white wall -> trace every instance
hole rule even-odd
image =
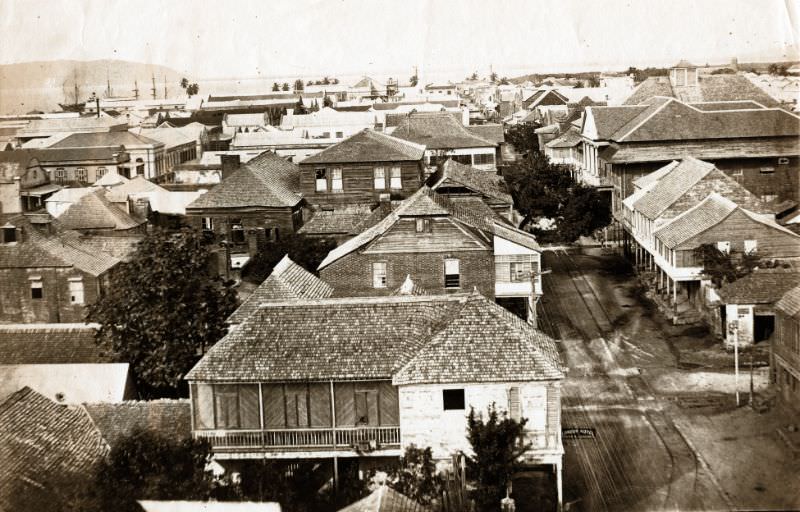
[[[401,437],[401,449],[413,444],[419,447],[432,447],[434,458],[443,459],[458,451],[470,452],[470,447],[467,437],[467,416],[471,406],[485,414],[490,404],[494,403],[499,410],[508,410],[508,390],[515,386],[520,388],[521,414],[528,419],[527,429],[539,443],[539,447],[543,448],[546,443],[545,434],[547,427],[547,382],[518,382],[514,383],[453,384],[442,385],[435,384],[399,386],[399,394]],[[443,410],[443,390],[463,388],[465,395],[465,410]],[[558,422],[558,412],[551,411],[550,418]],[[553,432],[560,430],[560,425],[550,425]],[[550,393],[558,394],[557,388],[551,388]]]

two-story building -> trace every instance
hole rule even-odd
[[[423,157],[425,150],[424,146],[371,130],[366,129],[300,162],[300,182],[301,190],[307,202],[314,205],[331,206],[358,203],[372,203],[382,199],[402,199],[414,193],[422,186],[424,171]]]
[[[473,133],[448,112],[412,112],[391,132],[392,136],[425,146],[425,162],[432,172],[436,166],[451,158],[463,164],[472,166],[479,169],[493,172],[497,170],[496,152],[498,145],[495,141],[488,140]]]
[[[502,176],[481,171],[448,158],[440,168],[428,178],[427,183],[430,188],[440,195],[453,198],[468,197],[477,197],[498,214],[508,220],[513,222],[515,218],[513,200]]]
[[[483,295],[493,299],[535,325],[536,302],[542,293],[540,272],[541,250],[531,235],[514,227],[477,197],[446,197],[425,186],[373,226],[331,251],[319,266],[320,277],[335,288],[335,296],[365,296],[388,295],[409,277],[422,288],[436,294],[457,293],[476,289]]]
[[[778,391],[778,396],[781,401],[796,410],[800,410],[800,285],[786,293],[776,305],[776,329],[771,346],[771,369],[773,380]]]
[[[377,467],[395,462],[407,446],[430,447],[436,460],[446,462],[454,452],[471,450],[466,434],[467,416],[472,408],[483,414],[492,403],[515,419],[528,418],[523,436],[533,446],[524,456],[525,465],[556,471],[560,498],[562,448],[560,418],[560,384],[563,374],[554,341],[477,292],[443,296],[399,296],[298,300],[264,305],[211,348],[187,376],[191,389],[194,437],[210,441],[216,462],[231,470],[258,459],[334,461],[333,465],[355,460],[361,467]]]
[[[59,190],[60,186],[51,182],[48,174],[36,156],[36,152],[22,149],[11,151],[0,151],[0,214],[11,214],[37,210],[43,207],[46,199]]]
[[[800,117],[779,108],[766,108],[752,101],[686,103],[673,98],[654,97],[647,104],[610,107],[591,106],[586,108],[581,128],[583,161],[580,178],[587,184],[611,191],[613,213],[618,219],[622,209],[622,201],[634,192],[632,182],[674,160],[691,156],[711,162],[763,200],[777,202],[800,199],[800,146],[796,143],[800,132]]]
[[[190,217],[190,223],[205,232],[217,242],[222,244],[219,261],[220,272],[227,275],[230,270],[241,268],[269,240],[277,239],[283,234],[292,234],[304,223],[302,210],[304,200],[300,193],[300,167],[279,156],[267,151],[241,165],[237,155],[223,155],[223,179],[219,184],[186,206],[186,215]]]

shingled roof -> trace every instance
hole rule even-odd
[[[513,205],[513,200],[507,189],[505,181],[501,176],[476,169],[470,166],[448,159],[431,177],[428,182],[433,190],[454,184],[463,186],[486,196]]]
[[[707,198],[677,217],[669,223],[654,232],[655,237],[662,241],[668,248],[673,248],[714,226],[721,222],[726,218],[737,208],[737,204],[713,192]]]
[[[429,512],[430,509],[398,492],[386,485],[381,485],[365,497],[339,510],[338,512]]]
[[[200,196],[186,207],[187,211],[220,208],[235,208],[252,206],[273,207],[293,207],[302,200],[299,183],[300,171],[297,165],[269,151],[265,151],[245,164],[208,192]]]
[[[97,188],[91,192],[82,196],[57,218],[60,229],[74,230],[110,229],[123,231],[135,228],[146,222],[145,220],[136,218],[129,214],[121,208],[111,202],[107,196],[108,192],[101,188]]]
[[[783,297],[777,302],[775,308],[791,317],[800,318],[800,286],[797,286],[785,293]]]
[[[82,408],[57,404],[29,388],[25,387],[9,396],[0,406],[0,459],[3,463],[0,467],[0,510],[15,510],[21,501],[31,510],[50,510],[53,503],[53,482],[63,483],[73,476],[82,477],[109,452],[109,448],[87,413]]]
[[[742,277],[731,283],[724,284],[717,292],[724,304],[772,304],[777,302],[788,292],[795,287],[800,285],[800,273],[794,270],[782,269],[756,269],[749,275]]]
[[[442,296],[400,296],[311,300],[265,305],[218,342],[187,375],[188,380],[237,382],[246,381],[277,382],[335,380],[394,379],[396,384],[462,382],[493,382],[561,379],[563,375],[553,340],[486,298],[474,293]]]
[[[356,162],[379,162],[412,161],[422,160],[426,146],[368,129],[365,129],[331,146],[318,153],[303,160],[303,164],[351,163]]]
[[[124,146],[127,148],[135,148],[149,146],[159,146],[164,147],[163,143],[144,136],[135,134],[128,131],[108,131],[105,132],[74,133],[53,144],[50,148],[58,149],[63,148],[102,148]]]
[[[191,407],[188,399],[162,399],[147,401],[126,401],[118,403],[87,403],[83,406],[105,440],[112,448],[123,438],[136,430],[148,431],[175,440],[187,438],[191,435]]]
[[[494,212],[489,212],[482,208],[478,210],[450,200],[444,196],[435,192],[425,185],[408,198],[378,223],[333,249],[319,265],[320,270],[341,258],[359,249],[389,230],[401,217],[434,216],[447,216],[467,227],[482,232],[485,238],[490,239],[492,234],[520,243],[524,240],[524,246],[531,248],[539,249],[533,236],[509,225],[507,221]]]
[[[112,361],[111,355],[95,342],[96,324],[66,324],[0,324],[0,365],[43,364],[72,364],[103,363]]]
[[[293,300],[324,298],[330,297],[333,293],[332,287],[294,262],[286,254],[273,269],[269,277],[256,288],[253,292],[227,320],[231,323],[237,324],[244,321],[260,308],[262,304],[270,302],[282,302]]]
[[[496,147],[497,143],[477,136],[470,132],[449,113],[439,113],[421,112],[408,114],[392,133],[392,136],[423,145],[428,149],[447,149],[485,147]]]
[[[636,87],[623,104],[628,105],[640,105],[655,96],[673,97],[685,101],[698,101],[711,102],[751,100],[767,107],[778,107],[778,102],[754,84],[744,76],[736,74],[728,75],[699,75],[697,85],[675,87],[671,85],[669,77],[649,77]]]

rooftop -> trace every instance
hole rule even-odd
[[[336,163],[369,162],[417,161],[422,159],[425,150],[425,146],[411,142],[368,129],[365,129],[327,148],[322,151],[303,160],[302,164],[319,164]]]
[[[725,304],[774,304],[793,288],[800,285],[800,273],[794,270],[782,269],[757,269],[751,273],[731,283],[724,284],[717,292]]]
[[[396,385],[419,383],[492,382],[561,379],[563,375],[554,341],[487,298],[474,294],[438,296],[402,296],[308,300],[265,305],[216,344],[186,376],[191,380],[284,382],[299,381],[385,379],[393,378]]]
[[[625,102],[628,106],[640,104],[655,96],[673,97],[685,101],[734,101],[751,100],[768,107],[778,107],[778,102],[751,82],[744,76],[736,74],[724,75],[706,75],[700,74],[696,85],[673,87],[670,82],[670,78],[665,76],[657,77],[649,77],[637,86]]]
[[[498,143],[475,135],[462,125],[449,113],[426,113],[411,113],[407,115],[392,133],[393,136],[422,145],[429,149],[447,149],[485,147],[495,147]]]
[[[428,181],[433,191],[446,186],[459,185],[498,201],[513,204],[513,200],[507,189],[505,181],[501,176],[476,169],[470,166],[448,159]]]
[[[112,448],[124,437],[135,430],[143,430],[151,432],[173,439],[181,439],[189,437],[191,432],[191,413],[189,399],[163,399],[146,401],[127,401],[116,403],[87,403],[82,405],[103,437]]]
[[[75,230],[107,229],[120,230],[127,230],[138,227],[145,222],[132,216],[118,206],[112,203],[110,199],[118,191],[107,192],[103,189],[96,189],[91,192],[82,196],[68,207],[58,218],[59,225],[62,229]],[[127,183],[132,183],[137,180],[132,180]]]
[[[112,132],[73,133],[49,147],[55,149],[68,148],[101,148],[125,146],[128,149],[139,148],[144,147],[163,146],[163,143],[149,138],[142,135],[137,135],[128,131],[116,131]]]
[[[97,344],[95,340],[96,326],[91,324],[0,324],[0,365],[102,363],[111,361],[111,354]]]
[[[791,317],[800,318],[800,286],[796,286],[784,294],[784,295],[776,304],[776,309],[783,312]]]

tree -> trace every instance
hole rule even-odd
[[[586,81],[586,86],[591,88],[600,87],[600,80],[595,76],[590,76]]]
[[[180,83],[180,87],[185,90],[189,85],[189,83],[188,79],[184,77],[184,78],[181,79]]]
[[[499,85],[509,85],[510,83],[508,78],[506,77],[502,77],[499,82]]]
[[[294,90],[297,91],[303,91],[304,89],[304,84],[302,80],[303,79],[296,79],[294,83]]]
[[[489,77],[490,81],[494,83],[497,82],[498,76],[498,75],[496,72],[492,71]]]
[[[541,126],[537,123],[521,123],[509,127],[506,134],[506,141],[512,145],[517,152],[524,155],[539,150],[538,137],[535,130]]]
[[[726,283],[730,283],[749,274],[759,264],[759,257],[754,253],[740,253],[736,251],[723,252],[715,244],[703,244],[695,249],[693,252],[694,257],[703,265],[704,273],[710,277],[712,282],[718,287]]]
[[[149,431],[137,429],[121,438],[111,450],[108,457],[97,465],[90,475],[90,481],[79,495],[80,510],[91,512],[109,511],[128,512],[141,511],[136,500],[208,500],[215,489],[211,475],[204,470],[211,457],[210,445],[206,441],[189,438],[177,439]]]
[[[280,85],[276,82],[274,82],[272,86],[272,91],[275,92],[279,91],[280,89]]]
[[[205,348],[212,345],[227,333],[225,320],[236,308],[236,294],[231,284],[211,275],[210,266],[212,255],[198,232],[186,229],[175,235],[159,230],[149,233],[140,243],[130,262],[124,263],[111,275],[107,295],[88,307],[88,320],[99,323],[98,342],[110,348],[118,360],[130,363],[136,387],[144,397],[173,396],[185,395],[183,376],[198,360]]]
[[[468,80],[478,80],[478,75],[477,71],[475,72],[473,72],[468,78]]]
[[[305,106],[303,101],[302,96],[300,96],[294,108],[294,114],[300,114],[300,115],[309,113],[308,112],[308,110]]]
[[[444,486],[443,478],[436,472],[436,465],[432,456],[432,451],[430,447],[423,449],[419,448],[412,444],[406,448],[399,467],[389,475],[389,483],[391,487],[400,493],[426,506],[431,504],[434,500],[440,497]]]
[[[302,234],[292,234],[270,242],[249,261],[242,271],[242,278],[246,281],[259,284],[264,281],[272,271],[273,268],[286,254],[296,263],[316,275],[318,266],[331,250],[338,246],[333,238],[307,236]]]
[[[417,74],[415,74],[411,76],[409,80],[411,87],[415,87],[418,83],[419,80]]]
[[[189,97],[191,97],[194,95],[198,94],[199,90],[199,86],[197,83],[193,83],[187,87],[186,91]]]
[[[518,421],[509,417],[507,413],[498,411],[493,403],[488,409],[486,420],[471,407],[468,417],[468,431],[467,436],[474,454],[467,458],[467,467],[468,477],[475,482],[476,487],[472,494],[479,512],[499,510],[500,500],[505,497],[508,486],[514,474],[520,470],[521,466],[519,459],[532,446],[524,442],[523,432],[527,421],[524,417]]]
[[[325,76],[325,78],[324,76],[321,82],[321,85],[329,85],[331,82],[329,77]]]
[[[734,74],[737,72],[733,69],[729,68],[721,68],[715,70],[711,72],[711,75],[732,74]]]
[[[336,85],[339,84],[339,79],[337,78],[332,78],[330,83]]]
[[[779,72],[779,67],[776,63],[772,63],[771,65],[770,63],[767,69],[768,70],[768,74],[773,75],[777,75]]]
[[[333,102],[331,98],[326,94],[325,94],[323,98],[323,107],[333,107]]]
[[[282,85],[281,90],[284,91],[289,91],[290,89],[289,84],[285,82]]]

